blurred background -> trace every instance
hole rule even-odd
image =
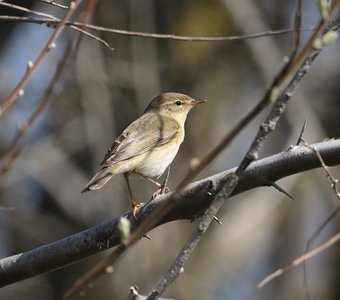
[[[128,193],[122,176],[116,176],[102,190],[84,194],[79,193],[97,170],[106,150],[125,127],[142,113],[149,101],[159,94],[168,91],[180,92],[209,102],[190,112],[186,126],[186,138],[172,166],[169,185],[174,188],[186,173],[193,158],[203,156],[259,101],[282,64],[283,58],[289,55],[293,47],[293,35],[289,34],[229,42],[186,42],[138,38],[105,33],[97,34],[116,50],[110,50],[98,41],[84,36],[76,53],[70,61],[51,98],[52,106],[37,119],[24,141],[23,150],[11,169],[0,182],[0,256],[4,257],[32,249],[40,245],[54,241],[116,217],[129,210]],[[305,285],[302,267],[295,268],[260,290],[255,286],[268,274],[302,254],[311,235],[338,204],[321,169],[283,179],[278,183],[294,197],[294,202],[271,188],[265,187],[230,198],[218,215],[224,226],[213,224],[186,265],[184,274],[173,283],[163,296],[178,299],[304,299],[307,291],[316,299],[339,299],[339,245],[335,246],[307,263],[308,281]],[[262,1],[240,0],[183,1],[175,0],[115,0],[111,1],[93,1],[94,11],[91,23],[105,27],[145,32],[197,36],[240,35],[292,27],[297,2],[290,0]],[[286,114],[261,151],[261,157],[282,151],[296,144],[304,119],[308,119],[305,137],[309,143],[339,136],[340,45],[338,41],[323,51],[291,100]],[[113,274],[103,276],[81,295],[78,299],[126,299],[130,286],[137,285],[141,294],[147,294],[165,273],[198,222],[176,221],[162,226],[150,232],[151,240],[143,239],[120,260]],[[0,22],[0,98],[1,104],[23,75],[29,60],[34,60],[53,32],[53,28],[37,24]],[[71,38],[76,38],[77,32],[67,27],[57,41],[57,46],[38,67],[25,89],[25,93],[0,119],[0,157],[4,158],[21,124],[25,123],[40,102]],[[7,286],[0,290],[0,299],[60,299],[65,292],[80,276],[109,252],[104,252],[66,268]],[[269,111],[265,111],[244,130],[222,154],[200,174],[202,178],[237,165],[247,150],[259,125]],[[10,1],[34,10],[62,17],[65,10],[39,1]],[[320,17],[315,1],[303,1],[303,27],[315,27]],[[132,187],[138,201],[148,201],[154,190],[148,181],[136,178],[132,180]],[[318,237],[312,246],[317,246],[338,231],[338,216],[327,227]],[[0,6],[0,15],[33,16],[7,7]],[[81,17],[89,2],[83,1],[76,17]],[[311,31],[302,31],[301,37],[304,43]],[[338,179],[340,168],[331,168]],[[61,5],[69,2],[60,0]]]

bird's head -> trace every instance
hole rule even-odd
[[[184,94],[169,92],[170,93],[165,93],[158,96],[152,100],[146,108],[145,112],[153,112],[165,115],[176,119],[179,121],[183,120],[184,121],[188,113],[195,105],[206,102],[208,100],[196,100]]]

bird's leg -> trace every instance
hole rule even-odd
[[[169,165],[167,170],[166,175],[163,182],[161,186],[160,194],[167,193],[171,192],[170,191],[170,189],[167,185],[169,179],[170,173],[170,165]]]
[[[157,186],[157,188],[160,188],[162,185],[158,182],[150,177],[149,177],[137,172],[135,172],[135,174],[139,175],[153,183],[153,184]]]
[[[151,178],[140,173],[136,172],[135,173],[139,175],[153,183],[153,184],[157,186],[157,189],[153,195],[153,198],[161,194],[170,192],[170,190],[168,186],[167,185],[168,180],[169,176],[170,168],[169,166],[167,173],[167,174],[163,183],[164,184],[162,184]]]
[[[129,194],[130,198],[130,201],[133,212],[134,217],[136,218],[136,216],[140,208],[140,204],[139,206],[133,199],[132,192],[129,180],[129,173],[127,172],[125,172],[124,175],[125,180],[127,184]]]

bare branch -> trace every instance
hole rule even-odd
[[[51,19],[58,19],[53,16],[49,14],[41,12],[35,10],[29,9],[25,7],[9,3],[2,1],[1,0],[0,5],[3,6],[8,7],[13,9],[21,11],[43,17],[47,17]],[[59,18],[58,20],[60,21]]]
[[[290,265],[286,267],[277,270],[269,275],[258,284],[258,288],[262,288],[275,278],[282,275],[283,274],[287,271],[294,267],[296,267],[303,263],[307,260],[319,254],[329,248],[340,240],[340,233],[338,233],[335,235],[320,246],[311,251],[306,253],[298,258],[292,261]]]
[[[332,6],[329,10],[329,14],[327,18],[321,18],[321,19],[316,29],[303,48],[299,53],[299,54],[295,56],[287,71],[287,76],[284,77],[277,83],[280,84],[287,79],[289,75],[302,61],[309,52],[310,50],[314,48],[315,43],[320,36],[324,33],[329,30],[329,25],[330,16],[334,13],[335,13],[340,3],[340,0],[334,0],[336,1],[332,1]],[[297,39],[296,41],[296,45],[298,45],[299,41]],[[300,6],[298,6],[298,9],[300,9]]]
[[[336,197],[340,200],[340,193],[338,187],[338,179],[336,179],[330,171],[328,166],[325,163],[321,155],[318,150],[314,147],[309,145],[305,140],[304,142],[305,146],[306,146],[312,150],[318,158],[320,162],[322,167],[324,170],[326,174],[326,177],[330,180],[331,184],[331,188],[332,188],[334,192]]]
[[[120,238],[117,227],[120,217],[112,220],[47,245],[43,245],[35,249],[0,260],[0,287],[51,271],[76,262],[94,254],[120,244]],[[150,201],[142,208],[137,221],[130,212],[122,216],[129,218],[133,232],[156,210],[165,203],[172,202],[172,207],[151,227],[153,228],[170,221],[185,219],[191,220],[202,214],[210,204],[212,200],[227,178],[236,169],[232,169],[188,185],[176,200],[172,198],[172,193],[160,196]],[[235,195],[250,189],[262,186],[265,182],[276,181],[284,177],[301,172],[320,167],[320,163],[312,150],[304,146],[296,146],[289,150],[252,163],[244,174],[232,195]],[[330,166],[340,164],[340,140],[330,140],[313,145],[322,156],[326,164]],[[288,164],[292,168],[287,168]]]
[[[76,53],[79,47],[83,35],[78,35],[77,37],[69,42],[64,52],[63,56],[58,64],[57,68],[49,85],[39,102],[39,103],[27,121],[23,123],[24,125],[20,126],[19,130],[17,134],[14,138],[9,148],[2,158],[0,168],[0,183],[2,179],[3,180],[6,175],[11,169],[16,159],[20,153],[22,149],[24,140],[26,136],[30,130],[34,122],[49,108],[53,101],[56,97],[56,88],[64,78],[67,71],[70,65],[71,60]],[[87,4],[84,8],[85,12],[82,16],[85,20],[90,19],[94,11],[90,9],[90,13],[86,12]],[[92,6],[94,2],[93,0]]]
[[[267,284],[274,279],[280,276],[292,268],[304,263],[311,258],[327,249],[337,242],[340,238],[340,233],[337,234],[317,248],[311,251],[308,251],[309,247],[311,243],[314,239],[321,231],[334,217],[340,210],[340,206],[338,206],[322,224],[316,231],[309,240],[307,244],[306,253],[300,257],[296,259],[288,266],[277,270],[269,275],[258,284],[258,287],[261,288]],[[301,134],[299,139],[304,143],[305,147],[309,148],[315,155],[319,161],[326,174],[327,178],[331,181],[331,186],[337,198],[340,200],[340,195],[337,184],[338,184],[338,180],[334,178],[333,174],[330,172],[329,168],[326,164],[321,154],[316,147],[308,144],[303,138]],[[305,276],[306,278],[306,272],[304,272]],[[305,128],[305,122],[304,125]]]
[[[45,13],[30,9],[20,6],[4,2],[0,2],[0,5],[12,8],[21,11],[39,16],[46,17],[48,18],[45,24],[50,27],[56,27],[61,21],[60,19],[50,14]],[[85,35],[103,44],[111,50],[114,50],[107,42],[99,37],[96,36],[81,28],[85,26],[74,26],[69,22],[65,22],[64,26],[68,25],[73,29],[84,34]],[[23,22],[22,20],[28,19],[31,20],[36,20],[33,18],[29,17],[7,16],[0,16],[0,20],[19,22]],[[53,20],[56,23],[49,25]],[[48,0],[45,0],[50,3],[52,3]],[[36,23],[41,24],[42,23],[38,22]],[[31,23],[35,23],[36,22],[29,22]],[[52,0],[53,4],[56,4],[53,2]],[[66,5],[65,8],[67,8]]]
[[[39,0],[42,2],[50,4],[59,8],[65,9],[69,8],[67,6],[60,4],[52,0]]]
[[[69,7],[61,21],[38,56],[34,62],[29,61],[27,67],[26,71],[22,78],[12,92],[3,103],[0,107],[0,116],[13,104],[18,97],[23,95],[25,86],[27,82],[30,78],[34,71],[44,58],[51,49],[55,48],[56,44],[55,43],[58,37],[62,31],[67,21],[75,11],[78,5],[80,4],[81,0],[75,0],[70,3]]]
[[[208,42],[231,41],[239,40],[252,39],[269,36],[276,35],[290,34],[296,31],[296,28],[292,28],[273,30],[257,33],[246,35],[224,36],[184,36],[172,34],[162,34],[141,32],[124,30],[104,27],[80,22],[68,22],[64,25],[70,26],[73,28],[84,28],[93,30],[99,32],[104,32],[121,35],[128,36],[143,38],[162,39],[189,42]],[[44,24],[48,26],[48,27],[55,26],[61,21],[50,15],[49,15],[49,18],[33,18],[29,17],[7,16],[0,16],[0,21],[18,22],[22,22],[40,24]],[[299,31],[311,31],[316,30],[313,28],[298,28]]]

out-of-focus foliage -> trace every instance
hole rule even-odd
[[[112,142],[129,123],[139,116],[152,98],[165,91],[176,91],[210,101],[191,112],[186,125],[186,139],[171,168],[170,187],[174,187],[188,170],[191,159],[202,156],[214,146],[232,126],[254,106],[264,93],[271,79],[280,68],[283,57],[290,54],[293,44],[293,36],[289,34],[252,40],[227,42],[185,42],[136,38],[104,33],[100,36],[116,49],[112,52],[94,40],[84,36],[77,55],[53,105],[36,123],[26,140],[25,149],[0,187],[0,206],[14,207],[15,211],[0,211],[1,257],[21,252],[58,239],[119,215],[129,209],[128,194],[122,176],[117,176],[101,190],[85,194],[80,193],[87,181],[97,171],[99,162]],[[219,216],[224,226],[213,225],[186,266],[185,272],[171,287],[164,296],[180,299],[302,299],[306,291],[301,268],[291,271],[262,290],[256,288],[257,283],[267,274],[303,253],[307,239],[337,204],[322,171],[318,170],[305,174],[297,175],[278,183],[296,198],[294,202],[268,187],[229,199]],[[92,22],[101,26],[138,31],[187,35],[236,35],[292,27],[296,2],[291,0],[271,1],[232,0],[192,1],[117,0],[100,1]],[[305,136],[309,143],[340,136],[339,96],[340,60],[339,41],[322,53],[292,99],[286,116],[266,143],[262,156],[281,151],[296,143],[304,118],[308,118]],[[147,294],[166,271],[196,224],[182,221],[164,225],[150,233],[152,240],[141,240],[117,265],[115,272],[96,281],[80,299],[126,299],[130,285],[138,285],[142,294]],[[42,25],[0,23],[0,100],[5,99],[23,74],[28,60],[34,60],[53,30]],[[57,46],[40,66],[25,89],[25,94],[0,120],[0,154],[5,155],[19,123],[24,122],[34,109],[50,80],[69,38],[76,34],[68,27],[58,41]],[[0,299],[58,299],[87,270],[103,256],[97,256],[61,270],[0,289]],[[308,263],[308,286],[315,299],[339,299],[337,256],[336,246]],[[205,176],[235,166],[240,161],[264,115],[262,113],[200,176]],[[135,178],[132,182],[137,201],[148,201],[154,188],[144,180]],[[314,1],[308,1],[303,8],[303,26],[313,26],[320,18]],[[31,8],[61,17],[64,11],[38,1],[26,1]],[[335,219],[317,240],[318,244],[338,229]],[[302,31],[302,42],[311,34]],[[1,8],[0,14],[16,13],[6,11]]]

